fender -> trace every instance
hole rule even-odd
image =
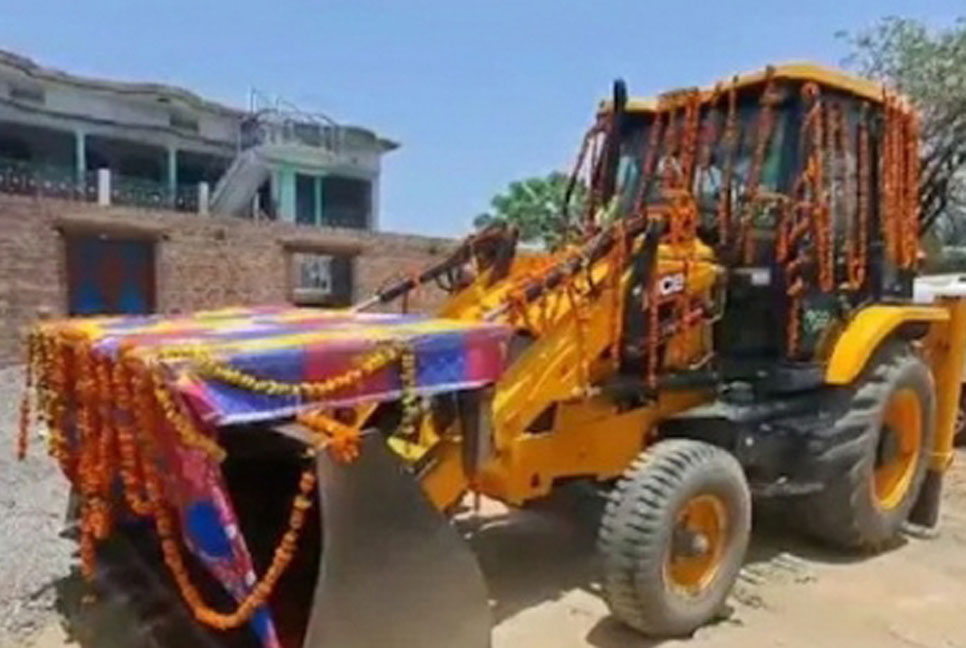
[[[863,309],[854,316],[836,342],[827,364],[825,372],[825,383],[833,385],[848,385],[856,379],[880,344],[901,326],[908,323],[932,323],[949,321],[949,310],[940,306],[906,305],[873,305]]]

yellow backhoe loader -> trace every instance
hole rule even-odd
[[[139,538],[127,567],[98,567],[93,578],[103,596],[133,588],[132,562],[162,576],[162,586],[204,640],[214,644],[325,647],[482,647],[489,644],[490,621],[484,584],[471,553],[444,517],[470,492],[522,507],[572,480],[588,480],[607,495],[599,536],[604,596],[614,616],[647,635],[686,635],[717,615],[739,572],[749,539],[752,497],[779,498],[798,511],[807,534],[843,550],[879,551],[897,538],[904,524],[936,525],[943,474],[952,459],[952,434],[966,349],[966,301],[940,295],[932,305],[911,303],[918,258],[918,139],[915,113],[904,99],[879,85],[820,67],[802,64],[771,67],[705,88],[686,88],[649,100],[631,99],[619,82],[585,138],[572,182],[588,184],[586,203],[571,206],[561,249],[543,255],[517,254],[514,229],[499,224],[472,235],[445,260],[389,287],[338,316],[352,322],[428,283],[450,292],[427,333],[408,320],[384,336],[362,328],[345,334],[391,341],[380,356],[346,364],[357,379],[385,359],[402,387],[369,399],[328,398],[344,383],[300,382],[247,343],[221,342],[184,332],[145,352],[145,338],[116,331],[98,339],[90,322],[43,324],[36,334],[38,381],[51,425],[64,416],[52,395],[69,389],[55,353],[104,340],[121,340],[100,361],[155,377],[155,392],[142,399],[150,411],[154,402],[181,444],[217,447],[228,498],[240,521],[228,538],[245,537],[255,566],[247,584],[264,595],[253,603],[224,584],[230,581],[190,539],[191,514],[168,520],[161,497],[140,521],[115,523],[115,538]],[[499,356],[501,371],[460,386],[422,390],[418,378],[433,362],[397,349],[456,334],[502,336],[501,350],[472,350]],[[192,390],[199,383],[228,396],[257,391],[268,417],[192,430],[184,421],[209,422]],[[277,544],[306,449],[313,462],[301,508],[312,511],[297,542]],[[76,483],[94,537],[102,504],[82,475]],[[55,448],[71,474],[71,447],[85,443],[83,433]],[[142,471],[149,477],[163,457],[140,452]],[[112,540],[103,541],[98,565],[110,565]],[[177,560],[175,546],[184,544],[198,559]],[[170,473],[166,493],[189,477]],[[118,409],[130,400],[120,379]]]

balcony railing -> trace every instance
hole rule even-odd
[[[324,206],[322,212],[321,225],[325,226],[355,229],[366,229],[368,226],[368,214],[366,210],[362,209],[338,208]]]
[[[176,188],[174,199],[174,209],[178,211],[198,213],[199,209],[199,185],[195,184],[179,184]]]
[[[73,167],[4,158],[0,158],[0,192],[12,194],[83,200],[94,200],[87,197],[87,187],[78,183],[77,174]]]
[[[207,213],[207,205],[202,205],[202,200],[207,201],[209,189],[206,183],[178,185],[173,193],[165,183],[148,179],[123,176],[104,169],[86,171],[80,179],[74,167],[4,158],[0,156],[0,193],[74,200],[101,204],[160,209],[172,209],[185,212]]]
[[[162,209],[171,207],[171,197],[166,184],[148,179],[128,177],[112,174],[111,179],[111,204]]]

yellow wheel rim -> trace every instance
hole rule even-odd
[[[666,582],[675,590],[692,596],[701,594],[711,583],[717,574],[725,552],[728,522],[727,511],[723,501],[718,496],[703,494],[688,500],[678,514],[664,568]]]
[[[884,415],[877,454],[872,486],[876,502],[881,509],[890,510],[898,506],[904,499],[912,483],[921,451],[923,431],[922,426],[922,407],[917,393],[912,388],[902,388],[894,393],[888,401]]]

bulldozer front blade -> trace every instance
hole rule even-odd
[[[304,646],[310,648],[486,648],[489,644],[491,620],[485,585],[474,554],[446,518],[432,506],[413,477],[379,434],[366,434],[359,458],[349,464],[338,463],[325,453],[319,455],[318,466],[323,542],[320,570]]]

